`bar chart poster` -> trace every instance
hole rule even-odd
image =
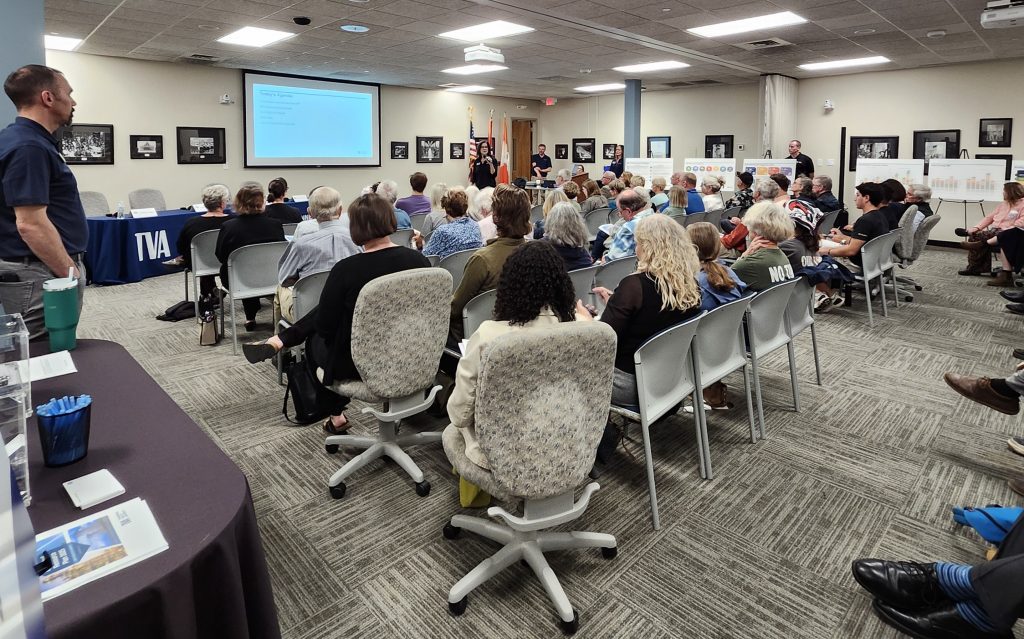
[[[766,179],[773,174],[780,173],[785,175],[791,182],[796,175],[796,160],[787,158],[785,159],[744,159],[742,164],[743,170],[750,173],[754,177],[755,183],[760,180]]]
[[[858,158],[855,184],[869,182],[880,183],[889,179],[897,179],[906,187],[915,184],[924,184],[924,159],[907,159],[903,160]]]
[[[699,191],[704,176],[710,175],[720,178],[724,181],[721,191],[733,191],[735,187],[736,175],[736,159],[726,159],[720,158],[716,159],[708,158],[685,158],[683,171],[694,173],[697,179],[697,186]]]
[[[1006,172],[1006,160],[931,159],[929,170],[929,184],[933,193],[933,197],[954,200],[980,200],[998,202],[1002,200],[1003,179]]]

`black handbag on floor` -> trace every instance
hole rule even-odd
[[[318,395],[323,392],[320,382],[315,377],[313,372],[307,364],[308,359],[304,357],[303,359],[293,360],[285,367],[284,371],[287,377],[287,386],[282,409],[282,413],[289,422],[298,425],[307,425],[325,418],[327,413],[318,406]],[[295,419],[288,416],[288,401],[290,395],[294,407]],[[277,356],[282,357],[285,351],[280,351]]]

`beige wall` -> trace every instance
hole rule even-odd
[[[47,63],[65,72],[74,89],[76,122],[114,124],[115,142],[115,166],[74,166],[80,189],[104,192],[112,208],[134,188],[151,187],[163,190],[169,207],[175,208],[199,201],[200,188],[211,182],[223,182],[232,189],[248,179],[265,184],[278,175],[286,176],[293,194],[301,194],[318,185],[329,184],[340,190],[346,201],[355,197],[363,186],[382,179],[396,179],[403,194],[408,192],[408,175],[420,169],[427,174],[431,182],[466,183],[468,172],[466,161],[447,160],[442,164],[416,164],[414,147],[416,136],[444,136],[444,157],[448,158],[449,142],[466,142],[468,135],[467,107],[473,104],[478,135],[485,133],[489,109],[495,109],[495,137],[500,139],[500,118],[503,111],[516,118],[537,118],[540,102],[382,86],[381,168],[352,169],[245,169],[243,163],[242,71],[192,65],[152,62],[61,52],[47,51]],[[175,134],[176,126],[226,127],[227,165],[177,165]],[[128,152],[130,134],[160,134],[165,139],[163,160],[131,160]],[[410,142],[411,160],[390,160],[391,140]],[[230,105],[220,105],[217,98],[227,92],[237,101]],[[528,104],[528,109],[516,109],[515,104]]]

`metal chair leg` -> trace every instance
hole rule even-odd
[[[795,351],[792,339],[787,345],[790,373],[794,403],[794,409],[796,412],[800,412],[799,397],[799,389],[796,364],[795,359]]]
[[[810,326],[812,345],[812,350],[815,363],[817,385],[822,386],[822,380],[817,343],[816,334],[816,329],[813,322]]]

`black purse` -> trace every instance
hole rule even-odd
[[[321,404],[318,400],[319,394],[330,391],[325,390],[307,363],[309,358],[304,357],[301,359],[293,360],[285,367],[284,371],[287,377],[287,385],[282,409],[282,413],[289,422],[296,425],[307,425],[325,418],[328,412],[320,408]],[[291,396],[295,415],[293,420],[288,414],[288,402]],[[283,353],[278,353],[278,357],[282,357]]]

